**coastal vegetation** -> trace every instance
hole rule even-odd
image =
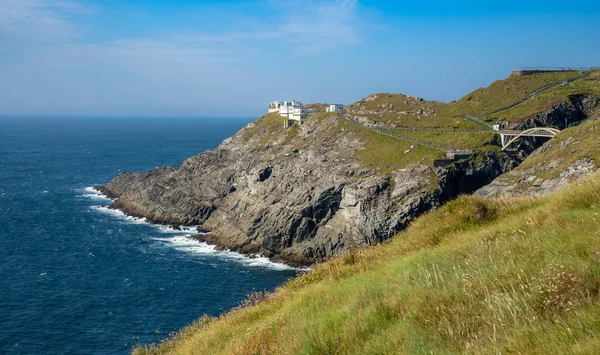
[[[364,123],[376,125],[389,132],[409,139],[403,141],[371,131],[363,127],[340,120],[337,114],[324,112],[325,105],[309,105],[313,112],[304,122],[336,122],[329,125],[328,135],[332,137],[351,132],[363,143],[363,147],[354,154],[365,166],[385,174],[412,164],[427,164],[444,156],[441,150],[410,142],[413,139],[449,150],[474,150],[499,146],[499,137],[492,131],[465,119],[466,115],[474,115],[491,125],[502,122],[509,124],[521,122],[526,119],[545,115],[557,104],[568,101],[575,95],[592,95],[600,98],[600,71],[567,71],[520,75],[513,73],[508,78],[496,81],[486,88],[480,88],[466,95],[459,100],[446,103],[398,94],[381,93],[372,95],[347,107],[349,117],[360,117]],[[259,151],[274,144],[290,144],[299,149],[305,148],[307,144],[315,144],[299,134],[298,126],[294,125],[286,131],[282,129],[284,118],[275,113],[264,116],[250,125],[243,133],[245,139],[260,138],[255,149]],[[593,115],[595,111],[587,113]]]
[[[358,150],[355,155],[362,163],[365,167],[378,169],[379,172],[384,174],[404,168],[410,164],[423,163],[428,166],[434,159],[443,157],[444,153],[434,149],[374,132],[341,119],[337,129],[351,131],[363,142],[363,148]]]
[[[463,119],[468,115],[482,116],[481,119],[493,123],[503,120],[514,122],[546,112],[554,105],[568,99],[571,94],[593,94],[600,95],[600,71],[583,72],[577,71],[566,72],[553,72],[522,75],[512,74],[508,78],[496,81],[486,88],[480,88],[466,95],[457,101],[446,103],[425,100],[400,94],[375,94],[349,106],[349,113],[367,118],[371,121],[414,129],[434,128],[481,129],[481,127]],[[517,103],[514,107],[506,108]]]
[[[135,348],[134,354],[265,354],[428,353],[597,353],[600,349],[600,299],[600,250],[598,243],[600,224],[600,176],[596,175],[553,195],[538,199],[487,200],[467,195],[419,218],[406,230],[386,244],[344,254],[283,285],[274,292],[253,294],[242,306],[216,318],[204,317],[172,338],[159,345]]]
[[[255,291],[238,307],[214,318],[206,316],[159,344],[134,348],[135,354],[220,354],[489,353],[508,352],[527,353],[600,352],[600,300],[600,251],[598,244],[600,225],[600,152],[597,147],[600,86],[597,72],[569,72],[514,75],[448,104],[403,95],[375,94],[347,107],[347,114],[321,112],[317,105],[303,122],[284,129],[284,118],[277,114],[268,114],[244,128],[214,151],[188,159],[180,169],[153,171],[140,176],[121,174],[109,187],[109,191],[128,190],[119,197],[134,212],[150,206],[149,214],[188,218],[190,205],[205,220],[208,241],[237,252],[258,253],[295,265],[313,265],[313,269],[270,292]],[[496,132],[476,119],[492,124],[505,123],[509,130],[540,125],[564,128],[565,123],[586,120],[581,125],[565,129],[550,141],[527,139],[510,154],[501,150]],[[467,158],[443,159],[459,150],[468,150]],[[514,181],[496,183],[512,173],[524,189]],[[512,197],[482,198],[503,196],[502,191],[512,189]],[[206,202],[206,208],[197,210],[198,198]],[[497,194],[480,194],[491,185]],[[534,150],[519,168],[512,169]]]
[[[430,145],[450,150],[476,150],[499,146],[499,136],[491,130],[491,125],[501,123],[508,128],[512,125],[519,125],[528,120],[540,120],[542,125],[569,125],[574,121],[600,116],[598,101],[600,97],[600,71],[567,71],[563,72],[547,72],[522,75],[514,73],[505,79],[496,81],[486,88],[477,89],[459,100],[445,103],[399,94],[374,94],[348,107],[348,116],[402,137],[422,142],[421,149]],[[413,163],[431,161],[440,157],[440,151],[435,149],[422,149],[422,153],[404,156],[398,153],[396,157],[397,165],[386,162],[370,162],[369,166],[378,165],[384,172],[386,166],[403,167]],[[362,155],[367,156],[377,155],[378,151],[383,150],[379,145],[367,146]],[[486,128],[464,118],[471,115],[488,124]],[[571,117],[559,122],[553,116]]]
[[[512,74],[507,78],[502,80],[497,80],[487,87],[478,89],[445,107],[441,114],[449,116],[456,116],[461,117],[467,115],[477,115],[496,110],[516,103],[539,90],[560,82],[581,77],[583,72],[577,71],[569,71],[565,72],[552,72],[536,73],[524,75]],[[556,91],[560,84],[551,88],[552,91]]]
[[[488,120],[492,122],[502,120],[510,122],[517,122],[525,118],[530,117],[535,113],[544,112],[550,110],[552,106],[560,103],[566,99],[575,95],[589,94],[598,95],[600,92],[600,71],[595,71],[586,76],[564,85],[558,85],[547,91],[541,93],[523,103],[512,108],[488,116]]]

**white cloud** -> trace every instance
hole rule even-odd
[[[260,106],[275,91],[291,90],[283,83],[279,83],[275,74],[263,66],[261,55],[268,51],[277,52],[277,57],[288,55],[312,55],[359,43],[361,39],[361,25],[357,0],[305,1],[266,4],[273,12],[268,15],[247,15],[239,10],[218,28],[235,29],[230,32],[211,30],[195,33],[191,30],[178,30],[172,33],[167,26],[156,26],[150,17],[147,27],[141,36],[117,36],[101,41],[88,40],[81,27],[88,16],[111,16],[102,8],[75,0],[0,0],[0,76],[5,84],[0,90],[0,112],[106,112],[110,113],[145,112],[196,112],[197,108],[217,107],[221,109],[232,97],[239,98],[249,107]],[[204,9],[201,16],[211,16],[211,12],[223,9]],[[94,29],[85,24],[86,34],[94,35]],[[286,68],[288,60],[283,59],[281,65]]]
[[[256,18],[250,22],[249,28],[232,32],[188,34],[174,37],[175,40],[184,42],[207,43],[239,42],[246,41],[278,41],[284,52],[299,54],[314,54],[339,48],[343,46],[356,44],[362,41],[361,30],[363,23],[360,19],[358,1],[352,0],[317,1],[295,1],[278,3],[274,2],[269,3],[275,12]]]
[[[77,35],[77,31],[70,21],[70,15],[79,14],[87,14],[91,11],[89,7],[84,6],[79,3],[68,1],[28,0],[0,0],[0,38],[17,39],[31,39],[52,40],[69,38]]]

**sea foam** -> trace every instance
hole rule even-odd
[[[199,234],[196,226],[178,226],[178,229],[172,226],[149,223],[147,219],[129,216],[119,210],[109,208],[106,206],[90,206],[91,210],[103,213],[111,216],[129,224],[143,224],[151,226],[162,233],[173,236],[162,238],[152,238],[152,240],[162,242],[172,247],[176,250],[192,254],[198,254],[217,257],[240,263],[246,266],[267,268],[275,270],[299,270],[306,271],[310,269],[295,268],[281,263],[277,263],[273,262],[266,257],[259,255],[250,256],[227,250],[217,250],[216,246],[190,238],[193,235]]]
[[[86,187],[86,188],[75,190],[79,192],[80,192],[82,197],[95,200],[112,201],[114,200],[110,198],[92,187]]]
[[[171,238],[156,238],[155,240],[166,242],[176,249],[182,251],[195,254],[210,255],[216,256],[220,258],[238,262],[246,266],[268,268],[278,270],[309,270],[296,268],[280,263],[276,263],[263,256],[259,255],[248,256],[235,252],[227,250],[219,250],[213,245],[182,235],[178,235]]]

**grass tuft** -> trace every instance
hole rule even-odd
[[[405,231],[386,244],[349,253],[315,267],[312,271],[293,280],[269,295],[252,296],[249,303],[218,318],[200,322],[185,329],[176,337],[158,346],[136,349],[137,354],[177,354],[232,353],[245,354],[374,353],[494,353],[498,352],[537,353],[600,353],[600,318],[600,245],[600,175],[572,184],[562,192],[540,199],[518,199],[491,201],[469,196],[464,196],[419,218]]]

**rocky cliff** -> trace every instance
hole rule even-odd
[[[600,133],[600,120],[591,120],[582,125],[564,130],[559,135],[536,150],[517,168],[500,176],[490,184],[478,190],[475,194],[482,197],[492,198],[509,197],[536,197],[545,195],[565,187],[572,181],[591,174],[600,170],[600,145],[597,140]]]
[[[474,192],[485,197],[539,195],[563,186],[572,179],[596,170],[600,155],[597,140],[597,123],[592,122],[568,129],[538,150],[517,169],[508,172],[544,142],[540,140],[523,140],[511,157],[499,150],[496,134],[462,118],[467,114],[476,112],[489,124],[504,122],[513,130],[545,125],[563,129],[567,124],[595,117],[600,113],[600,72],[560,72],[509,77],[447,104],[398,94],[376,94],[348,107],[348,116],[361,122],[354,124],[337,115],[321,112],[324,105],[311,105],[311,116],[301,125],[285,129],[280,115],[269,114],[248,125],[214,149],[188,159],[179,168],[163,167],[144,173],[122,173],[108,184],[96,188],[116,199],[111,206],[158,223],[197,225],[204,231],[198,238],[225,248],[249,254],[260,254],[295,265],[308,265],[350,249],[382,242],[401,231],[417,216],[460,194]],[[443,149],[468,149],[474,152],[471,158],[444,164],[431,164],[444,156]],[[396,134],[392,137],[372,131],[367,127],[392,130]],[[495,112],[485,118],[484,112]]]
[[[511,167],[511,161],[505,155],[482,151],[475,158],[433,170],[430,160],[416,161],[394,171],[383,173],[381,167],[369,167],[356,157],[356,152],[365,149],[365,141],[377,134],[354,126],[335,115],[318,114],[301,125],[285,130],[279,115],[268,115],[252,123],[214,149],[188,159],[179,168],[163,167],[144,173],[122,173],[107,185],[97,188],[116,199],[112,206],[134,216],[145,217],[156,223],[198,225],[207,233],[197,237],[224,248],[251,254],[260,254],[295,265],[310,264],[348,249],[378,243],[389,238],[405,227],[412,219],[460,193],[469,192],[487,183]]]

